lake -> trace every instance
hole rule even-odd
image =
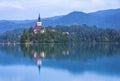
[[[120,81],[120,45],[118,44],[110,44],[106,43],[94,44],[75,43],[71,44],[56,44],[52,43],[50,44],[31,44],[33,45],[25,44],[27,45],[21,44],[0,44],[0,81]]]

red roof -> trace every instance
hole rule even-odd
[[[36,26],[35,25],[34,30],[38,31],[43,28],[42,27],[42,26]]]

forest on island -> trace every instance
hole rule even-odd
[[[23,35],[21,37],[20,42],[23,43],[64,43],[68,41],[68,35],[66,34],[61,33],[63,32],[53,31],[50,29],[42,29],[40,30],[36,33],[34,33],[33,28],[28,29],[30,30],[24,30]]]

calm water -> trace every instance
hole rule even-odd
[[[0,48],[0,81],[120,81],[120,45],[118,44],[44,44],[24,45],[2,45],[1,43]]]

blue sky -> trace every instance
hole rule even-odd
[[[0,0],[0,20],[23,20],[32,19],[36,19],[39,13],[40,13],[42,18],[55,16],[58,15],[63,15],[69,13],[73,11],[81,11],[85,12],[89,13],[87,12],[92,12],[100,10],[113,9],[120,8],[120,0]]]

